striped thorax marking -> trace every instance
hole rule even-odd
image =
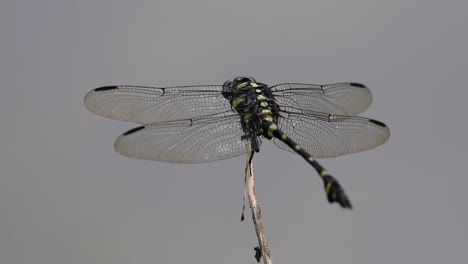
[[[249,112],[247,114],[246,112],[243,116],[243,121],[246,123],[250,122],[251,119],[253,115],[253,113]]]
[[[244,103],[245,101],[245,96],[243,95],[240,96],[234,99],[233,100],[231,104],[235,109],[240,103]]]

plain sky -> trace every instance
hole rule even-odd
[[[114,140],[122,133],[136,125],[95,116],[83,106],[83,96],[92,89],[103,85],[126,84],[162,86],[197,84],[221,84],[227,79],[240,75],[252,75],[260,82],[272,85],[283,82],[328,83],[352,81],[365,83],[373,93],[373,105],[362,115],[382,121],[390,127],[391,139],[374,150],[320,161],[342,183],[355,207],[351,212],[327,203],[321,182],[311,167],[298,156],[279,149],[266,140],[254,160],[258,193],[274,263],[425,263],[464,263],[468,258],[468,209],[466,196],[468,151],[468,2],[464,0],[346,1],[327,0],[305,1],[240,0],[232,1],[206,0],[195,1],[121,0],[3,0],[0,5],[0,264],[181,263],[255,263],[253,247],[258,245],[249,213],[244,223],[239,222],[242,203],[245,157],[195,165],[170,164],[125,158],[113,151]]]

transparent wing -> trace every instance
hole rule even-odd
[[[341,83],[325,85],[290,83],[276,85],[271,87],[275,99],[279,105],[289,107],[311,111],[328,113],[336,115],[355,115],[364,111],[369,107],[372,101],[372,96],[370,90],[362,84],[356,83]]]
[[[85,96],[84,103],[89,110],[99,115],[113,119],[127,121],[142,124],[149,124],[167,121],[186,119],[223,112],[230,109],[229,101],[224,98],[221,93],[222,86],[217,85],[169,87],[165,88],[138,86],[110,86],[94,89]]]
[[[280,118],[277,126],[293,140],[300,145],[315,158],[328,158],[367,150],[383,144],[390,137],[390,131],[386,125],[378,121],[362,117],[350,116],[332,115],[325,113],[306,111],[308,112],[300,112],[288,111],[286,118]],[[274,139],[274,144],[285,150],[293,152],[288,146],[278,139]]]
[[[154,160],[178,163],[199,163],[224,159],[240,155],[246,152],[245,145],[241,139],[243,134],[239,116],[231,112],[197,119],[190,119],[159,123],[138,127],[125,133],[118,138],[115,144],[116,151],[125,156],[149,160]]]

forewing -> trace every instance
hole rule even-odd
[[[229,101],[224,98],[221,93],[222,86],[217,85],[168,87],[164,88],[140,86],[130,86],[123,85],[119,86],[110,86],[94,89],[85,96],[84,103],[89,110],[99,115],[113,119],[127,121],[142,124],[149,124],[167,121],[187,119],[228,111],[230,107]]]
[[[382,144],[390,137],[390,131],[386,125],[378,121],[362,117],[351,116],[331,115],[325,113],[315,112],[295,112],[290,110],[287,118],[280,118],[278,122],[278,127],[294,141],[300,145],[315,158],[327,158],[339,156],[346,154],[364,151],[373,148]],[[293,152],[288,146],[278,139],[274,139],[274,143],[281,148]]]
[[[341,83],[325,85],[290,83],[276,85],[271,87],[275,99],[280,106],[290,107],[303,110],[328,113],[336,115],[355,115],[364,111],[368,108],[372,101],[372,96],[370,90],[362,84],[356,83]]]
[[[240,122],[240,117],[236,114],[225,114],[214,117],[202,118],[193,120],[189,119],[170,122],[157,123],[136,128],[125,133],[118,138],[115,144],[116,151],[125,156],[137,158],[141,159],[180,163],[198,163],[224,159],[240,155],[246,152],[245,145],[241,139],[243,134]]]

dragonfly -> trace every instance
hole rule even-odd
[[[313,167],[323,181],[325,192],[329,203],[337,203],[344,208],[353,208],[350,200],[339,183],[316,159],[321,158],[329,158],[369,150],[386,142],[390,135],[389,128],[382,122],[356,115],[366,110],[372,102],[372,96],[370,90],[362,84],[353,82],[322,85],[298,83],[285,83],[271,86],[258,82],[252,77],[242,76],[228,80],[222,85],[201,85],[162,87],[136,86],[128,85],[106,86],[94,89],[85,96],[84,103],[87,109],[98,115],[113,119],[136,123],[141,125],[122,134],[116,141],[114,147],[117,152],[125,156],[141,159],[177,163],[199,163],[226,159],[247,153],[244,145],[249,142],[254,152],[259,152],[263,139],[272,140],[275,145],[281,149],[298,154]]]

